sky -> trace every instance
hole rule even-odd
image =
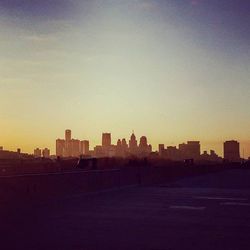
[[[215,149],[222,156],[222,143],[226,140],[235,139],[241,141],[241,152],[245,151],[245,156],[250,157],[250,1],[242,0],[88,0],[0,0],[0,145],[7,149],[14,150],[20,147],[23,151],[31,153],[35,147],[49,147],[54,154],[56,138],[63,138],[65,129],[70,128],[74,138],[90,140],[91,147],[101,143],[101,132],[111,132],[113,144],[120,138],[129,138],[133,129],[138,138],[145,134],[155,150],[160,142],[169,145],[177,145],[188,140],[200,140],[203,150]]]

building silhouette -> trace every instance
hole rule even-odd
[[[47,148],[46,148],[42,150],[42,156],[45,158],[49,158],[50,156],[50,150]]]
[[[71,130],[67,129],[66,131],[65,129],[65,139],[57,139],[56,142],[56,156],[61,157],[78,157],[81,155],[88,155],[89,153],[89,141],[83,140],[85,141],[81,141],[77,139],[73,139],[71,136]]]
[[[121,143],[122,147],[122,148],[126,153],[128,150],[128,145],[125,138],[123,138]]]
[[[64,157],[65,155],[65,140],[61,139],[57,139],[56,142],[56,156],[60,157]]]
[[[206,151],[203,152],[203,154],[201,154],[200,159],[201,162],[207,162],[220,163],[222,162],[222,158],[217,155],[214,150],[210,150],[210,154]]]
[[[89,147],[89,141],[88,140],[84,140],[80,142],[80,153],[81,155],[85,155],[85,156],[90,154]]]
[[[36,148],[35,150],[34,148],[34,157],[39,158],[42,156],[42,152],[40,148]]]
[[[102,148],[101,146],[102,156],[105,157],[111,157],[115,156],[115,150],[114,145],[111,145],[111,133],[102,133]]]
[[[135,132],[133,132],[130,138],[129,143],[129,150],[130,154],[135,155],[138,153],[138,147],[136,137],[134,133]]]
[[[206,150],[202,155],[201,152],[201,146],[199,141],[188,141],[185,143],[179,144],[178,148],[175,146],[166,146],[163,144],[158,144],[158,151],[152,153],[152,146],[149,144],[146,136],[140,136],[139,145],[133,131],[127,144],[126,138],[118,139],[115,145],[112,144],[112,140],[111,133],[102,133],[101,141],[101,145],[96,145],[93,150],[90,150],[89,141],[85,140],[72,139],[70,129],[65,129],[65,139],[56,139],[56,155],[60,157],[73,157],[88,156],[101,158],[104,157],[144,157],[160,157],[175,161],[180,161],[191,160],[197,162],[202,161],[221,162],[223,158],[219,157],[212,149],[209,154]],[[237,141],[228,141],[224,143],[224,157],[227,161],[238,162],[240,161],[239,144]],[[40,157],[39,150],[35,154]]]
[[[105,155],[105,153],[102,146],[100,145],[98,145],[94,147],[94,156],[98,158],[106,156]]]
[[[165,145],[163,144],[159,144],[158,147],[159,156],[163,156],[164,151],[165,147]]]
[[[71,139],[71,130],[70,129],[66,129],[65,132],[65,138],[66,142],[69,142]]]
[[[119,139],[117,140],[116,149],[116,156],[118,157],[122,157],[123,156],[123,152],[122,143],[121,139]]]
[[[152,146],[148,145],[147,141],[147,137],[146,136],[142,136],[140,139],[139,147],[138,151],[139,149],[139,156],[144,157],[148,156],[151,152],[151,147]]]
[[[231,162],[240,162],[240,146],[239,142],[238,142],[234,140],[230,140],[232,141],[228,141],[224,142],[224,160]]]
[[[12,151],[6,150],[2,147],[1,146],[0,153],[0,160],[3,159],[32,159],[34,157],[34,153],[33,155],[25,153],[21,153],[21,149],[19,147],[16,151]]]
[[[107,147],[111,146],[111,133],[103,133],[102,136],[102,145],[103,147]]]
[[[150,143],[148,146],[149,153],[152,153],[152,145]]]
[[[65,140],[64,155],[65,157],[69,157],[72,156],[72,145],[73,147],[71,140],[71,130],[67,129],[66,131],[65,129]]]
[[[188,141],[187,143],[179,144],[180,156],[183,159],[189,159],[198,160],[200,156],[200,142],[198,141]]]
[[[164,154],[165,158],[175,161],[177,161],[181,159],[180,154],[180,150],[176,148],[178,147],[174,146],[167,146],[167,147],[164,151],[163,156]]]
[[[94,151],[92,156],[97,157],[115,157],[117,153],[117,145],[112,145],[111,142],[111,133],[102,133],[102,146],[98,145],[94,147]],[[119,143],[120,145],[120,142]]]
[[[71,151],[72,152],[69,152],[68,156],[75,157],[79,157],[80,153],[81,155],[80,148],[80,140],[76,139],[71,139],[71,141],[69,143]]]
[[[200,159],[200,142],[198,141],[189,141],[186,143],[179,144],[179,145],[178,149],[176,146],[167,146],[166,149],[164,144],[159,144],[158,146],[158,150],[159,156],[164,158],[167,159],[175,161],[182,161],[188,159],[195,161],[201,160]]]

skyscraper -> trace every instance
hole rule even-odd
[[[150,143],[148,146],[149,153],[153,152],[152,151],[152,145]]]
[[[69,156],[75,157],[79,157],[80,155],[80,140],[76,139],[71,139],[70,143],[71,153]]]
[[[187,144],[188,150],[191,157],[189,158],[198,159],[200,156],[200,142],[198,141],[188,141]]]
[[[34,156],[37,158],[41,157],[42,151],[41,153],[41,149],[37,148],[34,150]]]
[[[200,155],[200,142],[198,141],[188,141],[187,143],[179,144],[180,155],[182,159],[192,159],[196,160],[199,159]]]
[[[47,148],[46,148],[42,150],[42,156],[45,158],[49,158],[50,156],[50,150]]]
[[[102,145],[103,147],[107,147],[111,146],[111,133],[103,133],[102,136]]]
[[[88,155],[89,153],[89,141],[85,140],[81,141],[77,139],[73,139],[71,136],[71,130],[67,129],[66,131],[65,129],[65,140],[59,139],[56,140],[56,155],[60,157],[78,157],[81,155]]]
[[[66,131],[65,129],[65,138],[66,142],[71,140],[71,130],[67,129]]]
[[[147,140],[146,136],[142,136],[140,139],[140,142],[139,147],[142,148],[147,148],[148,144],[147,145]]]
[[[147,142],[147,138],[146,136],[142,136],[140,139],[139,148],[139,152],[140,156],[143,156],[144,157],[148,155],[151,151],[151,146],[149,146]]]
[[[87,140],[83,140],[82,142],[81,140],[80,147],[80,153],[83,155],[89,155],[89,141]]]
[[[167,146],[167,147],[163,152],[164,157],[170,160],[177,161],[179,160],[180,156],[180,151],[175,147],[177,146]]]
[[[119,149],[122,145],[122,143],[120,139],[119,138],[117,142],[117,146]]]
[[[119,157],[123,156],[122,143],[120,139],[118,139],[116,147],[116,156]]]
[[[137,153],[138,149],[136,137],[134,133],[132,133],[132,134],[129,141],[129,151],[130,153],[135,155]]]
[[[56,156],[61,157],[65,156],[64,155],[65,149],[65,140],[61,139],[57,139],[56,142]]]
[[[159,144],[158,149],[160,157],[161,156],[162,156],[165,148],[164,144]]]
[[[123,151],[126,153],[128,150],[128,145],[125,138],[123,138],[121,143]]]
[[[240,162],[240,146],[239,142],[238,142],[234,140],[230,140],[232,141],[228,141],[224,142],[224,159],[230,162]]]
[[[65,144],[64,157],[68,157],[72,156],[72,149],[71,134],[71,130],[67,129],[66,131],[65,129]]]

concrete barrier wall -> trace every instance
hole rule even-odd
[[[95,191],[118,187],[121,185],[120,180],[120,170],[108,170],[104,171],[75,172],[67,173],[59,173],[41,174],[37,174],[8,177],[8,176],[0,178],[0,199],[3,201],[20,201],[24,199],[38,199],[38,200],[52,197],[57,196],[62,196],[77,193]],[[122,183],[125,184],[126,182]]]
[[[106,170],[95,170],[89,171],[57,173],[37,174],[32,174],[12,176],[4,176],[0,177],[0,200],[3,202],[21,202],[27,200],[27,199],[36,200],[46,199],[58,196],[65,196],[73,194],[109,189],[133,185],[150,185],[172,181],[183,176],[202,174],[215,171],[220,171],[222,167],[206,167],[202,166],[198,167],[174,166],[168,167],[130,167],[118,169]]]

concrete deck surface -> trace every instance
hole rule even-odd
[[[91,250],[127,250],[131,249],[146,250],[181,250],[185,249],[200,250],[250,250],[250,170],[228,170],[228,171],[189,178],[185,178],[176,182],[148,187],[133,187],[95,193],[75,195],[43,202],[24,202],[11,207],[0,203],[1,213],[0,233],[1,233],[0,249],[16,249]]]

